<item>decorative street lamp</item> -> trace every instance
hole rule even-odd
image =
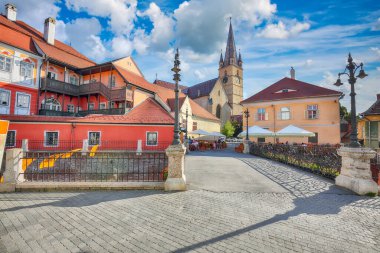
[[[350,92],[351,100],[351,119],[352,131],[350,137],[351,143],[350,141],[349,147],[356,148],[360,147],[361,146],[358,140],[356,113],[356,104],[355,97],[356,95],[354,86],[358,77],[362,79],[368,76],[365,72],[363,68],[363,63],[358,64],[354,63],[352,58],[350,52],[348,58],[348,63],[346,66],[345,70],[343,72],[338,74],[338,78],[335,84],[334,85],[339,87],[339,86],[343,85],[340,78],[341,75],[346,75],[349,77],[348,82],[350,83],[351,87],[351,94]],[[355,77],[355,72],[360,68],[359,74]]]
[[[180,63],[179,56],[179,52],[178,47],[175,55],[174,66],[171,70],[176,74],[172,75],[174,76],[173,80],[175,81],[175,104],[174,108],[175,112],[175,119],[174,134],[174,138],[172,144],[173,145],[177,145],[181,144],[180,139],[179,132],[179,94],[178,96],[179,90],[179,86],[178,82],[181,81],[179,71],[180,73],[180,67],[179,69]]]
[[[186,108],[186,128],[185,132],[186,130],[185,134],[185,138],[187,141],[188,137],[188,108]]]
[[[250,115],[249,112],[248,107],[244,112],[244,113],[246,120],[246,140],[249,141],[248,125],[248,119]]]

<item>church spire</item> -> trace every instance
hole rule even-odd
[[[224,63],[222,52],[222,49],[220,55],[219,67],[223,67]]]
[[[230,23],[228,36],[226,49],[224,61],[224,66],[227,66],[233,64],[237,64],[237,56],[234,38],[234,34],[233,33],[231,17],[230,18]]]

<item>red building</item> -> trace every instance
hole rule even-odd
[[[49,18],[45,20],[43,33],[17,19],[17,8],[11,4],[5,4],[5,15],[0,15],[0,118],[10,120],[10,127],[7,138],[7,147],[20,146],[23,139],[29,140],[29,146],[38,149],[51,149],[66,148],[66,143],[70,143],[69,147],[81,145],[82,141],[88,139],[90,144],[99,144],[100,148],[117,148],[117,142],[132,145],[137,145],[137,140],[142,140],[144,147],[154,147],[163,142],[165,146],[172,141],[173,123],[172,110],[167,101],[175,96],[173,91],[148,82],[137,65],[130,56],[99,64],[94,62],[71,47],[55,39],[55,18]],[[199,108],[192,113],[201,115],[205,114],[205,109]]]

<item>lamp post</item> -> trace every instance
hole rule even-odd
[[[358,140],[356,113],[356,102],[355,97],[356,95],[354,86],[358,77],[362,79],[366,77],[367,75],[364,70],[363,67],[363,63],[358,64],[354,63],[352,58],[350,53],[349,52],[348,59],[348,63],[346,66],[344,71],[338,74],[338,78],[335,84],[334,85],[339,87],[339,86],[343,85],[340,78],[341,75],[347,75],[348,77],[348,82],[349,82],[351,86],[351,90],[350,94],[351,98],[351,119],[352,131],[350,137],[351,143],[350,141],[349,147],[356,148],[360,147],[361,146]],[[355,72],[360,68],[359,74],[355,77]]]
[[[185,138],[187,141],[188,137],[188,108],[186,108],[186,127]]]
[[[174,72],[174,76],[173,80],[175,81],[175,107],[174,105],[175,113],[175,119],[174,134],[174,138],[172,144],[173,145],[178,145],[182,142],[180,142],[179,129],[179,94],[178,96],[179,91],[179,87],[178,83],[180,80],[180,73],[179,75],[180,70],[179,65],[180,67],[179,52],[178,48],[177,48],[174,61],[174,67],[170,70]]]
[[[244,113],[246,120],[246,140],[249,141],[248,124],[248,119],[250,115],[249,116],[249,112],[248,107],[244,112]]]

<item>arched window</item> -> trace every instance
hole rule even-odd
[[[221,115],[221,106],[218,104],[216,108],[216,117],[220,119]]]
[[[52,98],[47,98],[45,103],[45,99],[44,101],[43,99],[41,107],[43,109],[57,111],[61,111],[61,106],[59,102],[55,98],[51,97]]]

